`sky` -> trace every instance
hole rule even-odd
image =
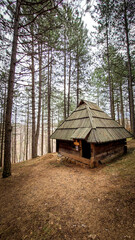
[[[93,30],[93,25],[95,25],[95,23],[93,19],[91,17],[89,12],[87,11],[88,12],[85,11],[87,7],[86,0],[83,0],[81,4],[81,6],[84,11],[84,15],[82,17],[83,20],[86,25],[88,30],[91,31]],[[95,3],[97,1],[93,0],[90,0],[90,2],[91,8]]]

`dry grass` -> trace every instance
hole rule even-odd
[[[56,160],[56,154],[48,154],[44,156],[21,163],[13,165],[12,172],[12,176],[6,179],[0,179],[0,200],[1,205],[0,209],[0,238],[3,240],[50,240],[48,239],[57,240],[75,240],[95,239],[108,240],[117,240],[135,239],[135,140],[128,141],[129,149],[128,154],[114,162],[95,169],[84,169],[78,166],[65,163],[67,162],[59,163]]]

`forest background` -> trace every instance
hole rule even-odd
[[[92,0],[82,1],[76,0],[72,1],[56,0],[19,0],[15,1],[5,0],[0,2],[0,84],[0,167],[4,165],[3,176],[8,177],[11,173],[11,163],[23,161],[55,150],[55,144],[54,140],[50,140],[50,135],[59,124],[69,116],[71,112],[75,109],[81,99],[85,99],[96,103],[114,119],[129,130],[135,135],[135,109],[134,105],[135,91],[135,17],[135,5],[133,0],[104,0],[106,1]],[[86,24],[82,21],[87,13],[95,23],[92,29],[90,22]]]

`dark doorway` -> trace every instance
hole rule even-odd
[[[59,150],[59,140],[56,140],[56,152],[60,151]]]
[[[90,143],[89,143],[84,140],[82,140],[82,157],[90,159],[91,155],[91,152]]]

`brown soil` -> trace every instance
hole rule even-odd
[[[46,240],[50,239],[55,240],[83,240],[87,239],[114,240],[120,240],[135,239],[135,139],[128,142],[129,149],[128,154],[109,164],[104,165],[99,168],[93,169],[84,169],[78,166],[64,162],[60,163],[56,161],[57,157],[56,154],[50,154],[18,164],[14,164],[12,168],[12,176],[6,179],[0,179],[0,240],[33,240]]]

